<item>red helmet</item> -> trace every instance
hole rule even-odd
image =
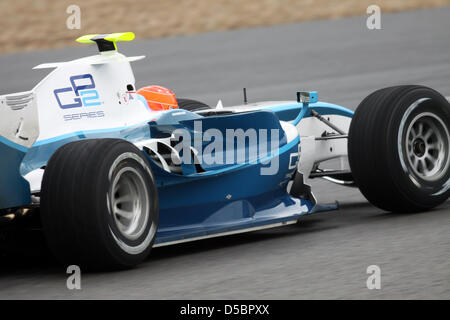
[[[151,110],[157,111],[173,109],[177,109],[178,105],[177,101],[173,92],[166,88],[160,86],[152,85],[148,86],[138,89],[137,93],[144,97],[147,102],[148,106]]]

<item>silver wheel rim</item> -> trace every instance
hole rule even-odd
[[[121,235],[130,240],[136,240],[144,233],[149,219],[149,210],[150,206],[148,192],[146,184],[139,172],[133,168],[129,167],[125,167],[120,170],[114,178],[112,186],[112,191],[110,195],[111,199],[112,210],[113,219]]]
[[[446,173],[450,163],[449,152],[449,148],[450,136],[447,128],[443,121],[436,115],[430,112],[426,112],[417,115],[410,123],[406,132],[404,143],[408,165],[414,174],[423,180],[432,181],[439,180]]]

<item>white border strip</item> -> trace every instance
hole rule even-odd
[[[179,240],[162,243],[160,243],[153,245],[154,248],[172,245],[189,242],[212,238],[231,235],[250,232],[278,227],[285,226],[297,223],[297,218],[296,220],[277,223],[263,226],[237,230],[215,234],[208,235],[204,236],[190,238]]]

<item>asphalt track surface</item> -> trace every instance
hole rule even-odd
[[[155,249],[147,261],[133,270],[82,275],[82,290],[70,291],[66,288],[66,270],[55,263],[45,248],[40,231],[28,231],[7,253],[0,256],[0,298],[35,298],[204,299],[268,299],[373,298],[390,299],[427,298],[450,299],[450,200],[432,212],[406,215],[386,213],[368,204],[357,189],[343,188],[320,180],[313,184],[320,201],[326,202],[337,200],[341,203],[340,211],[318,214],[303,218],[299,225]],[[450,7],[430,10],[382,15],[382,30],[370,31],[366,29],[364,17],[277,26],[120,44],[121,51],[128,55],[146,54],[149,58],[134,64],[138,85],[159,84],[173,89],[179,97],[194,98],[214,105],[219,98],[227,105],[242,102],[242,87],[247,87],[250,101],[263,100],[294,99],[297,89],[313,89],[319,91],[320,99],[355,108],[364,97],[377,88],[408,83],[428,85],[449,96],[450,89]],[[4,56],[0,57],[0,93],[7,93],[30,89],[46,72],[30,70],[32,66],[45,62],[67,60],[96,52],[94,48],[79,48]],[[368,290],[366,286],[366,267],[377,264],[381,269],[381,290]]]

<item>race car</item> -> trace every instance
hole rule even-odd
[[[310,179],[320,178],[349,187],[357,186],[372,204],[386,211],[407,213],[428,210],[443,203],[450,195],[450,104],[441,94],[427,87],[408,85],[385,88],[374,92],[362,101],[356,111],[334,104],[319,101],[316,91],[299,91],[288,101],[247,102],[245,91],[243,105],[224,107],[220,100],[214,108],[196,100],[178,98],[168,89],[153,84],[136,90],[131,64],[145,56],[127,57],[117,51],[117,42],[134,40],[134,33],[89,34],[78,38],[77,42],[97,44],[99,54],[71,61],[37,65],[35,69],[53,69],[50,73],[30,91],[0,95],[0,221],[12,221],[21,216],[38,215],[49,247],[59,261],[94,269],[127,268],[141,263],[154,247],[294,224],[303,216],[338,207],[318,203],[309,184]]]

